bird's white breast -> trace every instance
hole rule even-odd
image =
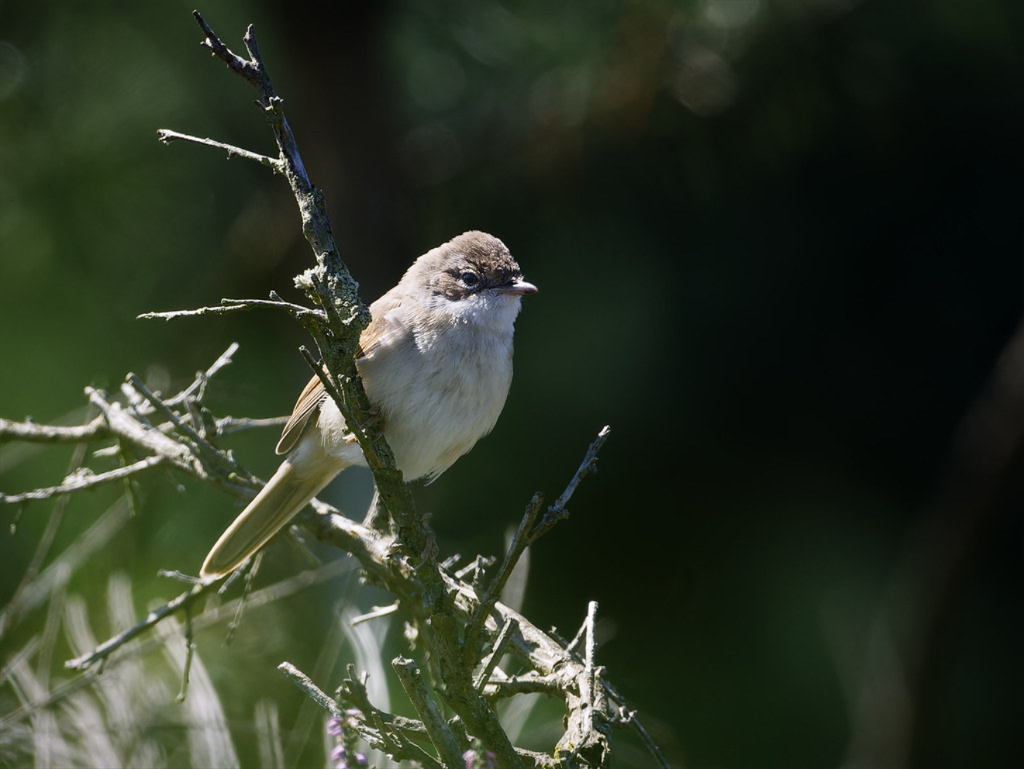
[[[438,297],[430,307],[406,303],[390,310],[386,330],[373,350],[358,362],[365,390],[383,420],[384,433],[406,480],[438,476],[493,428],[504,405],[512,377],[513,324],[520,305],[520,297],[500,294],[481,294],[453,303]]]

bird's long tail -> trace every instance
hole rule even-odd
[[[346,464],[339,465],[337,460],[317,463],[315,467],[300,469],[287,458],[265,486],[219,538],[204,561],[200,574],[204,578],[228,574],[256,552],[297,514]]]

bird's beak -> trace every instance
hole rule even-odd
[[[511,284],[502,287],[501,292],[516,295],[522,295],[536,293],[538,290],[536,286],[520,278],[516,278]]]

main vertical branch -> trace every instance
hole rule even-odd
[[[336,246],[321,190],[311,182],[284,112],[282,99],[276,95],[260,53],[253,26],[249,25],[243,39],[249,58],[245,59],[230,51],[196,10],[194,15],[205,36],[204,45],[231,70],[245,79],[259,93],[258,102],[273,133],[280,157],[279,169],[287,179],[297,202],[304,236],[315,254],[318,265],[299,276],[295,281],[324,311],[324,318],[308,317],[301,320],[315,339],[321,357],[338,394],[338,406],[355,436],[372,471],[382,504],[394,519],[404,542],[418,554],[428,550],[429,536],[415,512],[412,496],[394,462],[393,455],[381,431],[374,426],[373,413],[354,363],[359,350],[359,337],[370,321],[369,310],[359,297],[358,286],[346,267]]]

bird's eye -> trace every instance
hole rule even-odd
[[[473,272],[468,271],[461,274],[460,279],[465,286],[470,288],[474,287],[478,284],[480,279],[478,275]]]

